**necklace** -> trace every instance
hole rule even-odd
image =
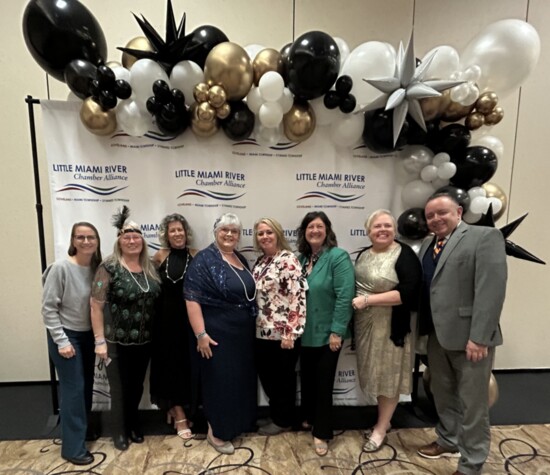
[[[240,281],[243,287],[245,295],[245,298],[250,302],[254,301],[256,298],[257,289],[255,285],[254,288],[254,293],[251,299],[248,295],[247,288],[246,290],[246,285],[243,280],[233,266],[227,262],[228,265],[232,271],[233,271]],[[253,280],[255,282],[254,278],[252,274],[245,265],[243,270],[245,270],[249,273]]]
[[[271,264],[273,261],[275,256],[265,256],[262,260],[263,264],[263,267],[259,273],[254,272],[255,277],[255,281],[258,282],[262,279],[269,269]]]
[[[165,273],[168,280],[169,280],[174,284],[175,284],[184,278],[189,262],[189,252],[187,252],[186,260],[184,269],[181,275],[181,276],[174,280],[169,274],[169,260],[170,254],[167,256],[166,263]]]
[[[141,290],[144,293],[148,293],[150,289],[149,281],[148,280],[147,276],[143,270],[141,272],[144,276],[147,286],[146,288],[142,287],[140,283],[138,281],[134,276],[132,272],[128,269],[126,262],[122,258],[121,260],[123,266],[127,271],[136,284]]]

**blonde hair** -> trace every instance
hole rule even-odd
[[[160,279],[152,261],[151,260],[148,253],[148,247],[147,243],[143,237],[140,233],[135,233],[138,234],[142,241],[142,249],[139,257],[139,261],[145,275],[150,278],[160,283]],[[113,253],[105,259],[109,262],[115,262],[122,267],[122,261],[123,257],[119,241],[124,235],[121,235],[116,239],[114,244]]]
[[[275,234],[277,238],[277,245],[278,249],[291,251],[290,246],[284,234],[283,229],[281,225],[278,221],[273,218],[267,217],[263,217],[256,221],[253,228],[254,231],[253,240],[254,247],[256,251],[261,252],[257,236],[257,229],[260,224],[265,224],[271,228]]]
[[[370,214],[365,223],[365,228],[368,234],[374,220],[380,216],[385,215],[389,216],[391,219],[393,226],[394,231],[397,235],[397,223],[394,217],[390,211],[385,209],[379,209]]]

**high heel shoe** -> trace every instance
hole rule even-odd
[[[187,423],[187,418],[176,420],[172,413],[168,412],[167,415],[167,424],[173,424],[174,429],[177,431],[177,435],[184,440],[188,440],[193,439],[194,435],[189,427],[182,429],[178,430],[177,424]]]

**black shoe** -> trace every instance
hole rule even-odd
[[[142,431],[139,429],[132,429],[131,431],[130,429],[129,437],[132,442],[137,443],[139,444],[144,442],[144,437]]]
[[[75,465],[82,465],[80,466],[92,464],[94,461],[94,456],[88,451],[86,451],[85,455],[78,457],[67,458],[63,457],[65,460]]]
[[[92,429],[88,429],[90,430],[87,430],[85,438],[86,441],[95,441],[99,439],[100,435],[99,433]]]
[[[113,442],[115,447],[119,450],[124,451],[128,449],[129,448],[129,444],[128,439],[125,435],[115,435],[117,436],[113,436]]]

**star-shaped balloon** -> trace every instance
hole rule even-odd
[[[527,216],[529,214],[527,213],[501,228],[500,229],[505,241],[506,254],[509,256],[545,265],[546,263],[523,248],[508,239],[508,238],[517,228]],[[486,213],[482,215],[482,218],[474,225],[493,227],[495,227],[493,212],[491,203]]]
[[[423,80],[438,50],[436,50],[417,66],[414,52],[413,33],[405,52],[401,41],[397,57],[394,77],[371,79],[362,78],[368,83],[383,93],[383,94],[365,107],[361,111],[375,110],[385,106],[385,110],[393,110],[393,139],[395,145],[408,113],[418,123],[423,130],[427,130],[419,101],[418,99],[441,96],[440,92],[463,83],[465,81],[449,80]]]

